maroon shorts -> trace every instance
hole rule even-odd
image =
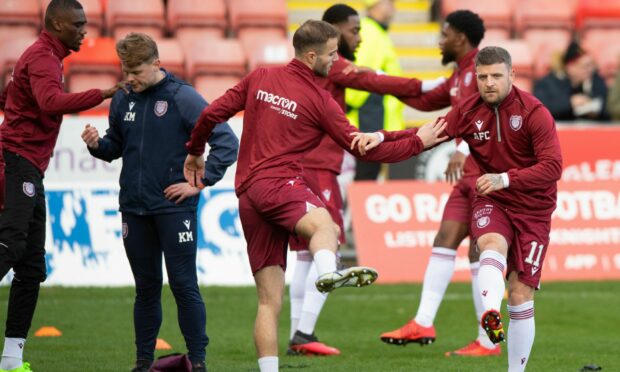
[[[306,183],[312,192],[318,196],[323,203],[330,214],[333,220],[340,228],[339,245],[346,242],[344,230],[343,211],[343,202],[337,178],[337,174],[328,170],[305,168],[303,178]],[[289,241],[290,249],[294,251],[308,250],[308,243],[305,239],[292,235]]]
[[[476,181],[479,176],[468,176],[460,179],[456,185],[454,186],[443,212],[442,220],[457,221],[468,225],[471,219],[472,207],[476,194]]]
[[[320,199],[310,191],[301,178],[270,178],[256,181],[239,197],[239,213],[241,222],[246,240],[251,269],[254,274],[259,270],[268,266],[278,265],[286,270],[286,255],[289,235],[293,233],[297,223],[311,208],[324,206]]]
[[[551,225],[551,215],[540,216],[518,213],[504,208],[494,203],[491,199],[483,197],[477,197],[473,206],[473,213],[470,227],[472,236],[474,240],[487,233],[497,233],[503,236],[508,243],[509,249],[507,261],[507,275],[514,271],[518,273],[519,281],[538,290],[540,285],[541,273],[548,245]]]

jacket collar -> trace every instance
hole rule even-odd
[[[310,80],[314,80],[315,79],[315,75],[313,71],[305,64],[301,61],[296,58],[293,58],[286,67],[286,69],[291,71],[302,76],[309,78]]]
[[[479,50],[476,48],[474,48],[461,58],[457,63],[458,69],[461,70],[468,67],[469,66],[474,64],[474,59]]]
[[[46,30],[43,30],[38,38],[41,40],[47,45],[48,45],[52,48],[52,52],[60,58],[61,60],[68,56],[71,52],[58,38],[54,36]]]

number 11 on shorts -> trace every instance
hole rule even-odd
[[[535,241],[533,241],[529,244],[531,244],[531,248],[530,252],[528,256],[524,261],[526,263],[530,264],[534,267],[533,269],[533,273],[539,269],[540,265],[540,261],[544,246]],[[534,261],[534,256],[536,256],[536,258]]]

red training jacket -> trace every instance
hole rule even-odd
[[[486,104],[479,95],[469,97],[448,113],[446,119],[448,123],[446,133],[451,137],[460,137],[468,143],[472,156],[483,174],[507,172],[509,179],[509,188],[490,193],[486,196],[509,209],[527,214],[550,215],[556,207],[557,183],[562,173],[562,156],[554,119],[546,107],[534,96],[513,86],[511,91],[498,107],[494,108]]]
[[[370,92],[382,95],[388,94],[395,95],[418,96],[421,92],[421,81],[417,80],[378,74],[373,72],[353,73],[344,74],[343,70],[352,64],[341,55],[331,68],[327,78],[316,77],[318,84],[329,92],[344,112],[346,112],[345,95],[345,88],[351,88]],[[318,147],[305,156],[302,162],[304,167],[331,171],[337,174],[341,172],[344,150],[326,134]]]
[[[487,105],[479,95],[473,95],[464,100],[447,114],[446,119],[448,124],[444,133],[452,138],[461,138],[468,143],[473,157],[483,174],[492,173],[497,174],[507,172],[509,179],[509,188],[493,192],[485,196],[514,211],[526,214],[551,215],[556,206],[557,190],[557,183],[562,173],[562,156],[554,119],[548,110],[537,98],[513,85],[510,92],[497,108]],[[385,132],[385,142],[402,139],[404,135],[400,132]]]
[[[61,41],[44,30],[39,37],[20,57],[14,69],[11,80],[0,97],[0,109],[4,109],[4,121],[0,128],[0,135],[2,139],[4,150],[16,153],[29,160],[43,174],[47,168],[57,139],[63,114],[79,112],[94,107],[103,101],[102,90],[94,89],[79,93],[64,93],[64,81],[62,71],[62,60],[71,53]]]
[[[394,162],[402,161],[423,151],[423,144],[420,138],[409,131],[405,133],[395,132],[402,140],[382,144],[361,157],[357,150],[349,150],[352,137],[349,135],[359,130],[349,124],[341,108],[326,90],[317,85],[313,71],[299,60],[293,59],[288,65],[274,68],[259,68],[248,75],[237,85],[229,90],[221,97],[212,102],[202,113],[186,146],[191,155],[200,155],[204,153],[205,143],[215,125],[226,121],[236,113],[245,109],[235,184],[237,196],[241,194],[256,180],[267,178],[301,177],[303,170],[301,163],[303,156],[318,146],[325,132],[340,145],[355,156],[369,161]]]

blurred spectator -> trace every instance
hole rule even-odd
[[[359,66],[367,67],[378,72],[382,72],[389,75],[398,76],[402,75],[402,70],[393,44],[388,33],[388,27],[395,14],[395,7],[394,0],[364,0],[368,15],[362,19],[360,33],[361,43],[355,54],[355,63]],[[391,130],[400,130],[404,128],[403,112],[404,105],[394,97],[375,94],[362,91],[347,89],[345,97],[348,110],[347,115],[348,119],[363,132],[372,132],[382,129]],[[381,164],[361,161],[358,160],[356,170],[356,180],[375,180],[380,172]]]
[[[607,88],[603,79],[597,72],[592,57],[585,52],[574,40],[569,46],[562,58],[562,65],[535,83],[534,95],[542,101],[556,120],[567,120],[584,119],[605,121],[611,119],[607,110]]]
[[[616,76],[613,84],[610,89],[607,103],[609,112],[613,120],[620,120],[620,73],[616,73]],[[620,56],[617,57],[620,58]]]

